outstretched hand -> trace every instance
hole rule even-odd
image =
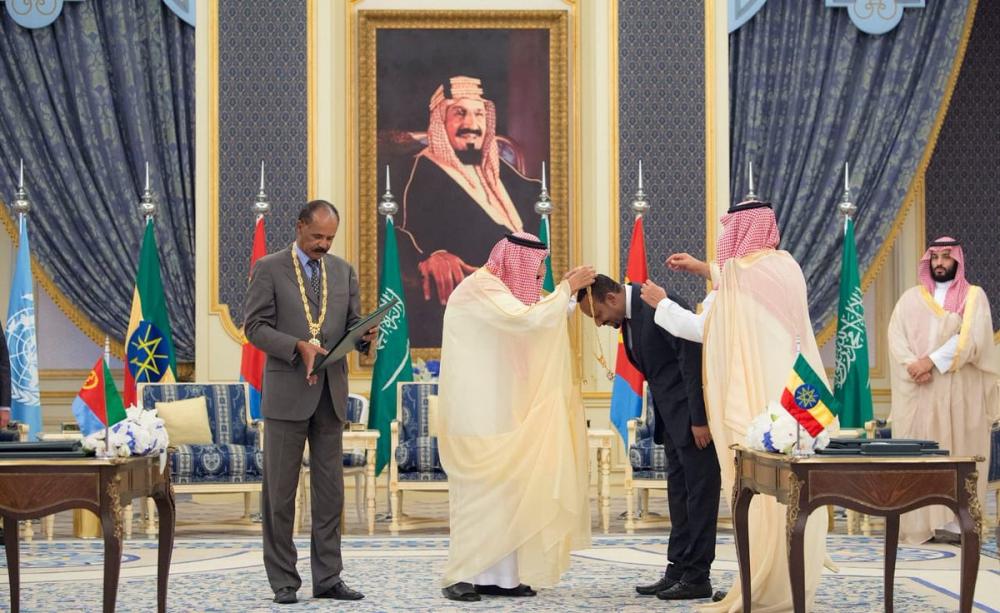
[[[676,271],[680,271],[695,274],[706,278],[710,278],[710,272],[709,265],[705,262],[701,261],[687,253],[675,253],[668,257],[665,264],[669,270]]]
[[[570,270],[564,275],[563,280],[569,282],[571,291],[571,295],[575,295],[580,289],[590,286],[594,283],[596,276],[596,270],[591,266],[586,265],[576,267]]]
[[[655,309],[661,301],[667,298],[666,290],[651,280],[648,280],[641,285],[641,299],[647,304]]]
[[[424,300],[431,301],[431,281],[433,280],[436,288],[439,301],[441,305],[445,305],[450,295],[458,284],[464,279],[466,275],[475,271],[476,267],[467,264],[459,257],[444,250],[439,250],[434,252],[425,260],[418,264],[418,269],[422,277]]]

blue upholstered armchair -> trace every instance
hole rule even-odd
[[[436,438],[431,435],[431,410],[436,404],[437,382],[407,382],[398,384],[397,403],[397,419],[391,423],[390,489],[392,509],[391,533],[396,533],[401,529],[426,526],[426,521],[409,521],[402,513],[403,492],[409,490],[432,491],[447,491],[447,477],[441,465]]]
[[[649,492],[654,489],[666,491],[667,487],[666,477],[667,465],[663,446],[654,442],[653,438],[656,416],[652,394],[644,383],[644,397],[642,418],[629,420],[627,424],[627,442],[629,461],[626,465],[625,485],[627,509],[625,528],[628,533],[632,533],[636,527],[645,527],[664,524],[664,519],[653,519],[649,512]],[[638,517],[635,511],[635,499],[636,489],[641,497],[640,510]]]
[[[147,410],[155,409],[156,403],[189,399],[201,396],[205,398],[212,444],[171,445],[170,463],[171,477],[176,493],[244,493],[244,522],[250,522],[252,492],[260,492],[263,472],[263,422],[255,422],[250,419],[247,384],[238,382],[221,383],[192,383],[138,384],[137,395],[142,407]],[[151,521],[147,521],[147,533],[156,533]]]

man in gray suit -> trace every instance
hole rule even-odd
[[[341,517],[344,499],[342,445],[348,390],[346,358],[335,362],[318,375],[309,376],[316,358],[328,352],[321,347],[336,342],[360,317],[358,279],[352,265],[328,252],[339,226],[339,214],[331,203],[314,199],[300,211],[296,227],[296,240],[290,247],[259,259],[254,267],[245,302],[245,333],[249,341],[267,354],[261,407],[265,422],[264,463],[262,499],[264,563],[276,604],[295,604],[301,580],[296,569],[297,554],[292,537],[295,498],[305,442],[309,440],[312,496],[311,566],[314,597],[358,601],[364,595],[346,586],[340,577],[343,566],[341,552]],[[374,337],[373,328],[356,349],[365,351]]]

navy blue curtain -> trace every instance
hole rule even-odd
[[[143,223],[137,206],[144,187],[144,164],[149,161],[151,186],[159,202],[156,225],[164,285],[178,360],[191,361],[194,355],[194,31],[159,0],[115,0],[66,3],[61,15],[51,27],[31,30],[19,27],[5,14],[0,20],[0,194],[9,202],[16,188],[18,158],[24,158],[26,188],[34,207],[29,220],[33,255],[64,297],[102,332],[122,343],[128,322]]]
[[[843,192],[843,163],[850,162],[853,198],[858,207],[856,238],[862,275],[872,264],[896,219],[925,150],[945,93],[965,24],[969,1],[928,2],[926,8],[905,10],[901,23],[888,34],[874,36],[858,31],[845,10],[816,1],[770,0],[754,18],[730,36],[731,190],[735,200],[747,192],[747,161],[753,160],[756,192],[774,203],[782,239],[781,244],[801,265],[808,285],[810,316],[817,331],[833,318],[837,307],[842,225],[836,209]]]

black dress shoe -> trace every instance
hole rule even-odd
[[[342,581],[321,593],[314,594],[314,598],[321,599],[332,599],[352,601],[356,600],[360,600],[364,598],[363,594],[348,587]]]
[[[476,585],[475,590],[478,594],[494,596],[519,597],[533,597],[538,594],[529,586],[524,584],[520,584],[514,588],[504,588],[494,585]]]
[[[273,601],[278,604],[293,604],[297,603],[296,590],[290,587],[285,587],[279,589],[275,594]]]
[[[707,581],[699,583],[688,583],[684,581],[680,581],[666,590],[657,593],[657,598],[663,600],[680,600],[710,598],[712,595],[712,588],[710,582]]]
[[[655,583],[649,585],[635,586],[637,594],[650,596],[655,595],[670,588],[680,580],[670,578],[665,575]]]
[[[712,596],[712,602],[719,602],[725,599],[729,592],[725,590],[719,590],[714,592]]]
[[[944,529],[936,529],[930,542],[948,544],[961,544],[961,534]]]
[[[442,589],[442,593],[446,598],[457,601],[468,602],[474,602],[482,600],[471,583],[460,582],[446,587]]]

